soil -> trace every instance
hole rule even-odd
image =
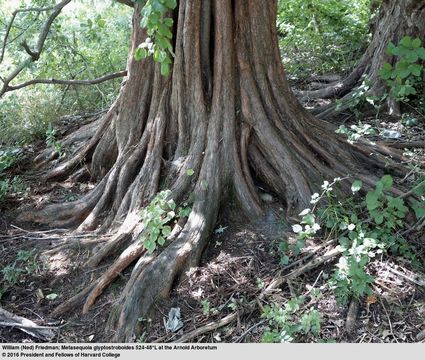
[[[182,275],[168,299],[157,302],[149,319],[139,319],[144,329],[143,335],[134,341],[147,342],[165,342],[178,341],[180,337],[211,322],[215,322],[236,311],[237,318],[227,325],[192,338],[191,342],[260,342],[269,325],[259,310],[271,303],[284,304],[289,298],[308,293],[308,306],[320,311],[322,317],[320,336],[303,335],[297,340],[301,342],[425,342],[425,287],[406,279],[419,271],[402,258],[395,256],[384,256],[377,258],[368,265],[367,271],[374,276],[373,295],[361,299],[354,332],[350,334],[346,331],[348,305],[338,304],[333,293],[325,284],[337,259],[332,260],[284,285],[266,300],[258,298],[262,289],[281,272],[289,272],[289,268],[280,264],[279,243],[290,236],[290,224],[284,221],[284,211],[272,196],[268,193],[269,211],[256,225],[249,225],[229,203],[229,209],[219,220],[198,268],[190,269]],[[13,313],[30,319],[40,325],[57,326],[57,333],[52,342],[108,342],[108,334],[105,329],[110,310],[118,298],[131,273],[131,267],[122,273],[116,281],[102,294],[88,314],[82,315],[80,306],[59,318],[51,318],[50,313],[59,304],[74,295],[100,274],[110,263],[103,262],[95,270],[87,269],[83,265],[97,244],[108,237],[96,238],[90,233],[77,234],[64,229],[51,229],[28,223],[19,223],[16,219],[16,210],[28,206],[42,207],[45,203],[72,201],[93,187],[93,183],[41,182],[39,174],[31,169],[32,160],[45,146],[42,141],[25,149],[25,158],[12,169],[10,175],[19,176],[23,180],[26,190],[22,193],[9,194],[5,201],[0,204],[0,249],[2,270],[0,288],[3,292],[0,302],[0,306]],[[423,119],[412,126],[402,126],[399,118],[372,118],[362,120],[380,130],[389,129],[403,133],[403,138],[395,141],[425,142],[425,123]],[[14,328],[0,327],[0,342],[34,342],[41,341]],[[164,326],[171,308],[180,308],[183,327],[175,332],[168,332]],[[418,259],[425,262],[425,234],[412,232],[409,242],[416,246]],[[323,243],[323,239],[317,238],[308,243],[299,257],[306,256]],[[17,280],[14,285],[3,278],[5,267],[14,265]],[[424,158],[424,149],[410,149],[412,163],[420,163]],[[63,122],[58,124],[61,134],[66,134],[74,124]],[[377,134],[369,137],[373,141],[390,141]],[[358,121],[352,117],[346,117],[346,127]],[[320,289],[320,295],[311,296],[311,288]],[[247,305],[257,299],[259,306],[254,309]],[[23,261],[16,259],[26,253],[30,259]],[[71,247],[61,246],[72,243]]]

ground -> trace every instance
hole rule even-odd
[[[140,338],[133,340],[144,342],[188,341],[193,342],[259,342],[268,325],[259,310],[269,302],[283,303],[295,295],[308,294],[308,305],[321,311],[322,317],[320,337],[301,336],[298,340],[305,342],[319,341],[352,342],[408,342],[425,341],[425,287],[423,282],[415,283],[410,280],[418,270],[400,257],[377,257],[368,267],[368,272],[376,277],[373,287],[374,295],[361,300],[354,331],[349,333],[346,328],[348,306],[338,305],[331,291],[324,285],[336,257],[284,284],[265,300],[261,297],[262,289],[281,273],[285,274],[297,268],[302,262],[287,267],[280,265],[278,247],[280,240],[291,237],[289,224],[284,219],[284,211],[270,194],[267,199],[269,206],[267,216],[255,225],[248,225],[231,203],[219,220],[199,267],[189,271],[174,288],[169,299],[157,303],[151,317],[139,320],[145,330]],[[94,270],[87,269],[83,265],[96,245],[104,240],[89,234],[76,234],[63,229],[48,229],[29,223],[18,223],[15,217],[17,209],[27,205],[41,206],[45,203],[71,201],[94,186],[90,183],[41,182],[39,173],[32,168],[33,160],[46,146],[41,141],[25,149],[25,159],[12,170],[12,174],[21,176],[28,188],[26,196],[12,194],[0,206],[0,248],[2,268],[14,262],[21,251],[31,252],[27,260],[16,263],[16,268],[22,268],[24,272],[14,286],[0,285],[5,291],[0,300],[0,306],[13,313],[31,319],[40,325],[55,326],[58,330],[53,342],[108,342],[107,320],[109,312],[130,276],[131,269],[125,270],[98,300],[88,314],[82,315],[80,306],[58,318],[51,318],[50,313],[58,305],[71,297],[101,273],[110,264],[103,262]],[[398,118],[374,116],[363,120],[380,130],[396,130],[404,135],[398,142],[425,142],[425,123],[420,121],[414,126],[403,126]],[[38,340],[16,329],[0,327],[0,342],[33,342]],[[167,332],[164,325],[171,308],[180,308],[184,327],[175,332]],[[309,242],[299,258],[318,256],[328,251],[321,238]],[[408,240],[419,248],[418,258],[424,263],[425,234],[413,233]],[[58,123],[59,133],[64,135],[76,126],[68,119]],[[423,161],[424,148],[412,149],[414,162]],[[344,118],[345,125],[358,122],[352,115]],[[369,137],[375,141],[391,141],[377,134]],[[311,288],[320,289],[322,295],[311,297]],[[72,243],[71,247],[62,245]],[[252,307],[253,302],[259,305]]]

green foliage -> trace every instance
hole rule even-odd
[[[385,63],[380,71],[380,75],[382,79],[386,80],[390,90],[390,95],[395,99],[399,101],[408,102],[411,97],[418,94],[419,89],[423,89],[422,75],[425,67],[420,62],[425,60],[425,50],[419,37],[414,39],[409,36],[404,36],[396,47],[391,41],[387,48],[388,55],[395,56],[396,60],[395,64]]]
[[[0,150],[0,203],[8,193],[22,193],[26,191],[25,186],[21,180],[18,176],[11,177],[7,177],[5,171],[9,169],[14,166],[17,162],[23,158],[21,149],[17,148],[7,148],[4,150]]]
[[[365,271],[368,262],[379,254],[390,253],[399,254],[417,264],[417,260],[413,251],[401,234],[406,225],[405,218],[408,211],[408,207],[403,198],[390,196],[385,193],[393,186],[393,178],[385,174],[376,184],[374,189],[369,190],[363,199],[359,195],[364,183],[358,179],[353,182],[351,188],[353,196],[342,198],[336,195],[334,189],[343,179],[337,178],[331,183],[325,181],[322,186],[322,192],[313,194],[311,200],[313,207],[300,213],[301,220],[299,224],[293,225],[293,230],[297,237],[296,245],[281,244],[280,248],[285,250],[282,255],[285,264],[290,262],[292,256],[296,256],[302,249],[303,243],[298,243],[314,236],[319,229],[323,228],[325,238],[336,237],[342,251],[342,255],[329,281],[330,286],[341,303],[346,303],[351,296],[357,298],[371,293],[371,284],[374,278]],[[418,201],[411,206],[418,218],[425,216],[423,201]],[[421,181],[411,191],[424,200],[425,190],[425,181]],[[318,207],[319,203],[324,203],[324,207]]]
[[[368,26],[370,18],[370,0],[279,0],[277,23],[283,60],[290,74],[299,77],[310,76],[314,73],[339,72],[351,68],[360,56],[368,41]]]
[[[305,303],[305,296],[300,296],[298,297],[292,298],[282,307],[276,304],[265,306],[262,315],[268,322],[268,329],[263,335],[261,341],[265,343],[284,343],[296,341],[302,336],[311,335],[315,337],[319,336],[320,332],[321,317],[319,311],[312,308],[302,307]]]
[[[340,125],[340,126],[335,132],[339,134],[343,134],[347,136],[347,141],[352,144],[365,137],[366,136],[371,135],[375,135],[376,131],[374,130],[370,124],[365,124],[359,121],[357,125],[352,125],[348,128],[344,125]]]
[[[19,250],[13,263],[7,265],[0,271],[3,275],[3,283],[0,287],[0,299],[7,289],[16,285],[20,281],[23,276],[27,275],[32,274],[39,270],[40,266],[37,262],[33,251]]]
[[[211,304],[209,300],[207,299],[203,299],[205,300],[201,300],[202,310],[203,314],[207,316],[209,315],[212,310],[214,310],[211,306]]]
[[[137,47],[134,56],[136,60],[140,60],[149,56],[153,56],[154,61],[161,64],[161,74],[165,76],[169,75],[172,62],[172,57],[174,56],[171,41],[173,36],[172,31],[173,23],[173,19],[165,15],[177,6],[177,0],[147,0],[141,11],[142,15],[142,20],[140,26],[146,30],[149,37]],[[141,0],[137,0],[137,2],[142,2]]]
[[[17,77],[11,85],[34,79],[93,79],[125,68],[131,29],[131,8],[114,3],[104,2],[94,3],[90,0],[73,1],[65,7],[60,15],[54,22],[45,43],[45,48],[37,62],[32,64]],[[61,116],[66,115],[96,112],[109,107],[116,97],[121,79],[114,80],[91,86],[79,86],[37,85],[5,94],[0,100],[0,145],[22,145],[30,143],[37,139],[44,139],[48,124],[53,123]],[[7,46],[4,60],[0,65],[0,76],[4,77],[27,56],[19,44],[25,39],[31,45],[35,42],[41,27],[49,13],[26,12],[18,14],[10,33],[9,39],[16,39]],[[14,10],[18,7],[50,6],[54,3],[49,0],[23,0],[19,2],[0,0],[0,19],[4,19],[0,24],[0,39],[2,39],[6,28],[6,23]]]
[[[179,207],[176,214],[176,205],[173,199],[170,199],[171,191],[169,190],[165,190],[158,193],[149,204],[141,212],[142,223],[143,231],[139,240],[143,242],[145,247],[149,253],[153,253],[159,244],[160,247],[165,244],[166,239],[171,233],[171,228],[170,223],[177,220],[182,217],[187,217],[190,213],[191,209],[184,203],[183,207]]]
[[[55,129],[53,128],[52,123],[49,123],[48,127],[46,131],[46,144],[55,151],[61,156],[64,152],[64,149],[62,148],[62,144],[56,139],[57,133]]]

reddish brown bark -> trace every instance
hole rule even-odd
[[[128,63],[128,77],[117,100],[101,123],[93,141],[82,149],[87,160],[91,160],[91,174],[99,182],[92,191],[74,203],[49,206],[32,216],[32,220],[76,227],[80,230],[115,231],[117,235],[94,254],[89,264],[93,266],[109,256],[116,256],[117,249],[128,246],[104,276],[55,310],[55,316],[85,302],[84,311],[89,311],[90,306],[106,285],[131,262],[139,258],[110,323],[115,341],[132,341],[139,316],[146,314],[156,299],[167,294],[175,279],[187,268],[196,265],[207,243],[224,199],[231,192],[235,193],[240,207],[250,219],[260,218],[266,205],[260,201],[256,185],[259,181],[280,199],[290,213],[306,207],[312,194],[325,178],[352,175],[371,185],[377,178],[368,174],[371,168],[376,175],[386,166],[385,149],[372,149],[365,146],[353,147],[335,135],[331,126],[316,119],[302,108],[289,88],[280,59],[275,26],[276,1],[244,0],[211,0],[197,1],[181,0],[175,12],[175,58],[171,76],[161,77],[158,66],[149,59],[137,62],[132,57],[135,47],[145,39],[145,33],[140,27],[140,9],[136,6],[133,24],[132,46]],[[176,226],[166,245],[149,256],[137,243],[138,236],[143,230],[138,213],[158,191],[169,188],[176,203],[191,202],[192,212]],[[73,158],[48,173],[49,178],[68,175],[77,162]],[[187,169],[194,169],[194,176],[187,176]],[[393,170],[404,173],[394,165]]]
[[[379,76],[379,72],[385,62],[393,63],[396,60],[391,56],[387,54],[387,47],[390,42],[398,44],[402,37],[407,36],[417,37],[424,41],[425,37],[425,2],[416,0],[401,0],[397,1],[389,0],[383,0],[377,16],[373,21],[373,37],[368,47],[356,66],[350,74],[343,79],[335,82],[324,88],[311,91],[300,92],[298,95],[304,100],[319,98],[343,98],[343,104],[338,106],[338,112],[335,108],[335,104],[331,104],[327,106],[316,108],[313,113],[324,119],[348,108],[349,102],[353,95],[352,91],[362,83],[363,79],[367,78],[372,85],[369,91],[369,95],[382,96],[387,90],[385,81]]]

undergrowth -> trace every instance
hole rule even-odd
[[[401,256],[409,261],[414,267],[419,268],[421,264],[415,255],[415,249],[410,246],[404,235],[409,225],[405,219],[408,212],[413,211],[417,220],[425,218],[425,177],[419,177],[409,193],[415,196],[415,200],[396,197],[387,194],[393,185],[393,178],[389,175],[384,175],[376,184],[374,188],[364,192],[362,180],[353,180],[351,188],[352,196],[340,197],[337,190],[341,181],[348,179],[335,178],[332,182],[324,181],[320,193],[313,194],[311,198],[311,207],[304,210],[299,214],[301,220],[292,226],[292,230],[295,235],[295,241],[283,241],[278,244],[283,267],[294,261],[305,247],[306,241],[320,236],[325,241],[334,240],[341,251],[341,256],[333,268],[326,285],[334,294],[338,302],[343,305],[348,303],[351,299],[360,299],[364,296],[372,295],[372,285],[375,279],[368,271],[368,265],[374,258],[392,255]],[[299,341],[300,337],[312,336],[316,341],[320,341],[320,313],[310,306],[301,306],[305,300],[304,296],[292,298],[283,306],[274,303],[263,310],[263,315],[269,322],[268,330],[263,334],[263,342],[284,342]]]

